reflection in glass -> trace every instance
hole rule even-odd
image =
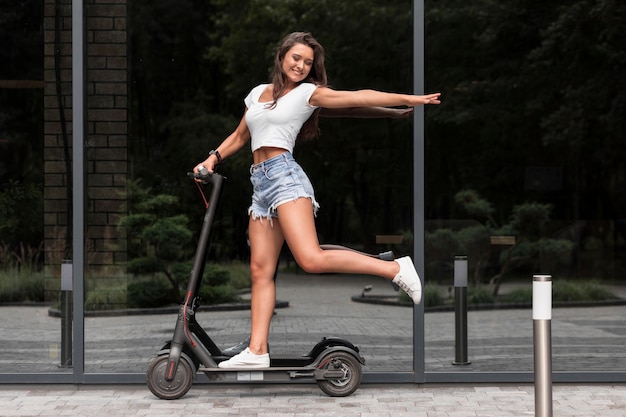
[[[425,147],[426,221],[432,224],[426,235],[426,281],[433,291],[431,308],[426,311],[427,371],[462,372],[532,371],[532,338],[530,309],[532,277],[536,272],[553,276],[553,371],[626,371],[624,312],[626,241],[624,188],[626,151],[623,124],[623,88],[606,88],[622,82],[623,64],[613,65],[616,54],[600,52],[619,49],[622,42],[618,37],[605,38],[606,31],[614,31],[624,23],[618,18],[606,28],[589,31],[578,26],[584,20],[592,27],[602,24],[607,9],[591,17],[586,9],[573,12],[548,3],[541,6],[501,8],[502,4],[486,4],[479,9],[468,3],[425,1],[427,82],[451,94],[445,104],[427,114]],[[470,264],[469,359],[473,363],[465,368],[449,364],[454,348],[454,317],[450,310],[451,266],[455,255],[467,255]],[[576,105],[583,91],[601,91],[598,105]],[[476,227],[458,227],[454,224],[468,220],[476,222]]]
[[[51,373],[68,372],[62,359],[64,354],[71,354],[62,344],[60,319],[54,313],[60,305],[60,263],[47,249],[63,242],[63,236],[50,233],[51,206],[44,198],[56,199],[61,204],[65,204],[65,195],[49,187],[51,178],[44,176],[44,170],[57,159],[57,155],[45,152],[44,108],[49,101],[49,90],[44,82],[44,42],[43,5],[35,0],[10,5],[5,1],[0,8],[2,30],[0,34],[0,112],[0,316],[2,320],[0,328],[0,373]]]
[[[86,152],[88,163],[87,270],[85,280],[85,372],[90,373],[144,372],[151,357],[169,340],[189,274],[195,243],[204,211],[203,201],[186,173],[233,130],[244,110],[243,98],[253,86],[267,81],[275,43],[297,27],[278,25],[262,4],[247,1],[239,5],[198,2],[191,13],[169,7],[168,1],[120,3],[104,12],[95,6],[87,16],[89,46],[88,74],[89,138]],[[412,130],[410,118],[394,120],[321,120],[321,138],[297,145],[295,155],[312,179],[322,209],[317,220],[321,242],[347,245],[375,253],[394,248],[398,256],[412,254]],[[398,300],[399,295],[383,279],[354,276],[313,276],[298,270],[285,247],[277,276],[277,292],[282,304],[277,307],[270,338],[272,352],[303,353],[325,336],[343,337],[358,345],[367,359],[367,370],[410,370],[412,366],[412,310],[409,303],[362,303],[351,301],[370,287],[368,302],[378,297]],[[289,4],[280,14],[297,16],[298,26],[309,28],[329,52],[328,70],[332,85],[342,89],[371,88],[408,92],[411,88],[411,26],[411,1],[380,8],[374,0],[351,5],[332,4],[332,10],[324,11],[315,3],[316,13],[302,16]],[[249,333],[247,217],[250,195],[248,171],[252,155],[245,149],[222,164],[219,171],[228,177],[213,233],[198,320],[223,348],[239,342]],[[372,37],[366,54],[356,66],[348,45],[361,49],[364,37]],[[383,23],[398,41],[392,45],[373,36]],[[374,11],[379,15],[367,24],[351,17]],[[391,52],[398,60],[397,66],[380,65]],[[234,311],[208,311],[225,304],[238,306]],[[377,240],[377,236],[394,236],[393,242]]]
[[[623,351],[623,329],[624,289],[609,280],[579,280],[571,271],[576,269],[575,258],[584,254],[576,254],[575,250],[581,242],[571,238],[576,223],[566,227],[545,217],[546,206],[526,203],[516,207],[507,224],[498,229],[490,227],[489,221],[482,223],[475,220],[435,221],[427,222],[426,245],[427,250],[426,331],[426,369],[430,372],[533,372],[532,318],[530,308],[532,304],[532,273],[551,273],[555,279],[553,283],[553,370],[558,371],[609,371],[626,367],[626,356]],[[455,333],[456,320],[455,311],[459,306],[454,303],[454,257],[460,254],[466,255],[469,261],[468,320],[468,347],[470,364],[464,365],[453,364],[458,345]],[[543,222],[547,229],[556,228],[556,233],[532,233]],[[531,223],[523,223],[524,215],[533,214]],[[520,229],[516,224],[525,224]]]

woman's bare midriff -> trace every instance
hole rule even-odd
[[[258,164],[267,160],[271,158],[287,152],[287,150],[281,148],[273,147],[262,147],[254,151],[253,156],[254,164]]]

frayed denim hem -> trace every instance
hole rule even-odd
[[[273,219],[278,217],[277,211],[277,207],[283,204],[290,202],[295,201],[300,198],[308,198],[312,200],[313,211],[314,217],[317,217],[317,213],[320,207],[319,203],[315,199],[313,196],[301,196],[296,198],[284,200],[277,203],[269,207],[267,213],[259,213],[255,211],[249,206],[248,213],[252,220],[258,220],[262,223],[264,219],[268,219],[273,228]]]

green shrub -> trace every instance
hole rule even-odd
[[[426,285],[424,289],[424,296],[423,300],[425,307],[432,307],[439,306],[444,304],[444,300],[440,293],[439,288],[436,286],[430,285]]]
[[[250,278],[249,265],[242,262],[235,261],[230,263],[222,264],[217,264],[207,263],[202,280],[203,285],[223,285],[227,284],[231,286],[235,289],[249,288],[251,284]],[[186,289],[193,266],[192,262],[183,262],[171,266],[170,270],[172,274],[180,284],[181,288]]]
[[[199,294],[201,302],[204,304],[219,304],[233,302],[239,300],[236,291],[233,285],[230,284],[231,278],[231,271],[228,269],[218,264],[207,264],[205,268],[203,279]]]
[[[230,285],[219,285],[215,286],[203,285],[200,290],[200,301],[204,304],[220,304],[234,302],[238,300],[239,298],[235,289]]]
[[[153,308],[166,306],[183,300],[192,267],[191,263],[178,263],[172,267],[172,271],[177,277],[183,288],[173,302],[170,283],[160,274],[133,278],[127,287],[129,308]],[[234,302],[239,300],[235,286],[231,284],[231,269],[217,264],[206,264],[199,294],[200,299],[203,305],[210,305]]]
[[[599,301],[610,300],[614,300],[618,298],[607,288],[595,281],[588,281],[584,283],[583,282],[581,290],[585,296],[586,300]]]
[[[445,304],[445,300],[441,295],[439,290],[437,286],[433,285],[425,285],[423,293],[423,302],[426,307],[433,307],[443,305]],[[404,291],[400,290],[399,292],[398,299],[401,302],[412,302],[412,299]]]
[[[239,289],[250,288],[251,284],[250,273],[250,269],[249,264],[239,261],[235,261],[222,265],[230,272],[230,278],[229,282],[235,289]]]
[[[0,301],[5,302],[21,302],[25,301],[36,302],[44,301],[45,297],[45,291],[44,276],[41,270],[41,262],[43,245],[35,246],[30,246],[21,241],[18,245],[12,246],[4,241],[0,241]]]
[[[44,278],[43,273],[15,267],[10,267],[3,271],[0,271],[0,302],[40,302],[44,301]]]
[[[171,285],[164,279],[155,276],[148,278],[134,278],[127,286],[127,304],[129,308],[152,308],[165,306],[171,303]]]
[[[398,299],[399,302],[413,302],[412,300],[404,291],[400,290],[399,292]]]
[[[468,304],[492,304],[495,302],[495,298],[493,295],[491,290],[486,286],[479,285],[468,288]]]
[[[202,282],[202,286],[219,286],[224,285],[228,283],[230,279],[230,271],[220,265],[216,264],[206,264]]]
[[[568,302],[597,301],[608,300],[617,298],[608,289],[592,279],[592,281],[577,282],[556,280],[552,284],[553,301]]]
[[[586,282],[558,280],[552,283],[552,296],[553,302],[574,302],[597,301],[605,301],[617,298],[610,290],[595,281],[584,281]],[[515,303],[532,303],[532,288],[525,288],[512,291],[501,298],[502,302]]]
[[[522,289],[518,289],[514,290],[507,294],[502,296],[502,301],[506,303],[522,304],[527,303],[532,303],[532,288],[524,288]]]
[[[125,285],[121,284],[116,284],[118,285],[107,287],[103,286],[103,287],[95,289],[86,293],[85,306],[85,310],[93,311],[96,310],[113,310],[127,307],[127,289]]]

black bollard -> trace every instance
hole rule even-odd
[[[454,265],[454,278],[455,300],[455,360],[451,363],[454,365],[467,365],[471,363],[468,359],[467,326],[467,296],[468,274],[468,262],[466,256],[455,256]]]
[[[72,293],[73,287],[72,268],[72,264],[70,260],[64,260],[61,266],[61,358],[60,367],[68,368],[72,366],[72,319],[73,307]]]

